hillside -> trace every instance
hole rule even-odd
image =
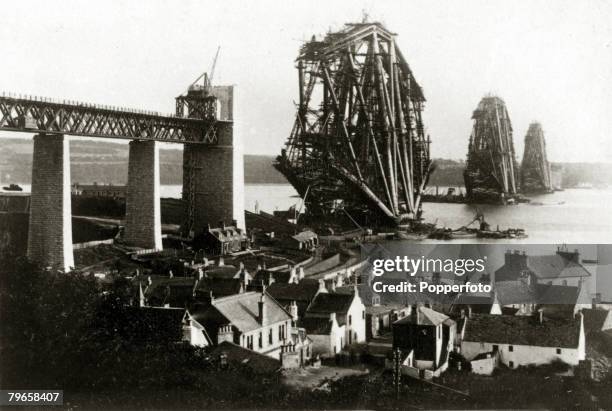
[[[125,184],[127,180],[128,146],[125,144],[95,140],[89,141],[75,140],[70,142],[71,154],[71,165],[72,181],[84,184],[96,182],[100,183]],[[0,143],[0,182],[5,183],[14,182],[28,184],[31,178],[32,154],[32,140],[1,138]],[[250,184],[281,184],[286,183],[285,178],[272,166],[275,156],[253,155],[245,155],[245,183]],[[160,175],[162,184],[182,184],[182,150],[168,149],[160,149]]]
[[[84,184],[96,182],[100,183],[125,184],[127,179],[128,145],[98,140],[73,140],[71,144],[71,165],[72,181]],[[31,178],[32,142],[27,139],[1,138],[0,143],[0,182],[4,184],[9,183],[29,183]],[[571,187],[583,184],[599,184],[612,185],[612,163],[552,163],[552,169],[562,172],[562,183],[564,187]],[[273,167],[275,155],[252,155],[248,154],[244,156],[245,184],[285,184],[287,179]],[[429,186],[462,186],[465,162],[445,159],[435,159],[436,168],[430,178]],[[182,184],[182,150],[172,149],[160,149],[161,184]]]

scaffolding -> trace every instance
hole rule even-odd
[[[362,222],[391,222],[398,224],[420,218],[421,195],[426,185],[431,165],[429,153],[430,139],[425,136],[422,115],[425,99],[421,88],[396,43],[395,34],[388,31],[381,23],[365,23],[346,24],[343,30],[329,33],[320,41],[314,37],[302,46],[297,61],[299,99],[296,117],[291,133],[276,163],[276,168],[284,174],[302,197],[310,190],[306,206],[308,215],[328,217],[340,207]]]
[[[521,166],[521,188],[524,193],[539,193],[552,192],[553,190],[551,175],[551,168],[547,158],[545,137],[540,123],[534,122],[529,127],[525,139],[525,144],[523,158]]]
[[[464,175],[467,198],[469,202],[504,203],[515,196],[519,192],[518,179],[518,168],[516,162],[511,123],[505,103],[500,97],[488,96],[482,99],[473,113],[473,128],[469,141],[466,169]]]

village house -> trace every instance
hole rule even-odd
[[[285,309],[293,315],[294,306],[296,311],[294,318],[295,321],[304,317],[309,306],[318,294],[328,292],[323,281],[310,280],[306,279],[298,283],[285,283],[275,282],[266,288],[267,293],[281,304]]]
[[[107,184],[99,184],[95,183],[91,185],[82,185],[77,183],[72,186],[71,193],[74,195],[85,197],[108,198],[117,199],[125,199],[127,190],[126,186]]]
[[[581,264],[579,250],[569,251],[564,248],[559,247],[554,255],[543,255],[531,256],[516,250],[512,251],[508,250],[505,254],[504,265],[495,272],[495,281],[516,281],[526,274],[532,274],[537,282],[541,284],[571,286],[585,286],[586,290],[591,290],[590,283],[591,273]]]
[[[494,297],[495,301],[496,313],[523,315],[531,315],[541,308],[545,309],[548,316],[572,316],[582,308],[588,305],[589,296],[585,289],[580,283],[576,286],[546,284],[538,283],[534,273],[525,272],[519,279],[512,281],[500,281],[495,283]]]
[[[456,323],[446,315],[420,304],[413,306],[409,315],[393,323],[393,347],[401,350],[405,357],[402,364],[405,372],[416,377],[424,377],[428,379],[434,376],[438,376],[448,368],[448,357],[454,346],[456,330]]]
[[[317,234],[310,230],[306,230],[292,236],[288,237],[283,241],[283,245],[289,248],[302,251],[314,251],[318,245],[318,238]]]
[[[328,357],[332,357],[341,351],[345,345],[346,325],[339,325],[335,312],[331,312],[327,318],[323,317],[309,317],[301,318],[298,323],[301,328],[305,329],[308,336],[312,342],[312,356],[319,356],[324,358]]]
[[[257,292],[247,292],[220,298],[210,296],[209,300],[194,310],[194,316],[206,329],[215,344],[219,344],[224,341],[232,342],[240,346],[277,359],[281,359],[282,347],[290,341],[292,330],[292,317],[281,305],[264,291],[263,293]]]
[[[236,227],[236,224],[226,226],[222,221],[219,227],[213,228],[208,227],[198,238],[194,240],[197,245],[208,253],[214,255],[225,255],[248,249],[249,245],[249,242],[245,232],[241,229]]]
[[[344,344],[349,345],[357,343],[365,342],[366,331],[365,330],[365,307],[359,295],[356,287],[353,287],[352,293],[318,293],[306,311],[305,317],[329,318],[331,313],[335,313],[338,324],[345,327]]]
[[[547,364],[557,360],[574,366],[585,359],[585,335],[582,314],[569,318],[546,318],[542,310],[531,316],[475,314],[465,317],[462,325],[461,354],[469,361],[488,358],[492,364],[498,361],[510,368],[515,368],[521,366]],[[492,370],[491,365],[478,364],[474,371],[489,374]]]

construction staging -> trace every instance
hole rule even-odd
[[[521,166],[521,190],[525,193],[545,193],[553,191],[551,176],[551,168],[547,158],[545,137],[540,123],[535,122],[530,125],[525,138],[525,145],[523,158]]]
[[[472,133],[469,142],[466,168],[464,172],[464,178],[466,189],[467,201],[475,203],[488,203],[503,204],[513,201],[519,191],[518,170],[515,155],[511,123],[505,103],[500,97],[488,96],[482,99],[473,113],[472,118],[474,120]]]
[[[321,41],[314,38],[302,46],[297,61],[299,84],[299,100],[295,122],[285,147],[275,166],[283,173],[305,201],[308,218],[312,221],[328,221],[349,217],[355,223],[371,225],[404,225],[419,219],[421,211],[421,196],[431,170],[429,137],[425,135],[422,114],[425,97],[408,64],[396,43],[395,35],[379,23],[346,24],[342,31],[328,33]]]

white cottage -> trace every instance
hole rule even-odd
[[[578,365],[579,361],[585,360],[585,337],[583,319],[581,313],[571,318],[546,318],[540,310],[536,315],[530,316],[476,314],[465,318],[462,327],[461,353],[469,361],[481,359],[484,354],[490,353],[498,358],[500,362],[511,368],[529,365],[542,365],[558,360],[570,365]]]

